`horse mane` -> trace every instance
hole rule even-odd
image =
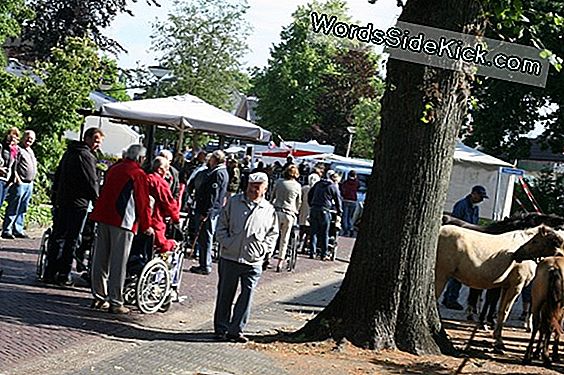
[[[518,230],[536,227],[540,225],[544,225],[556,229],[564,229],[564,218],[551,214],[528,213],[524,214],[519,214],[506,218],[501,221],[495,222],[486,226],[486,231],[489,233],[503,233],[509,231]]]
[[[442,222],[443,225],[449,224],[475,230],[481,232],[493,234],[498,234],[538,227],[538,226],[543,225],[556,229],[564,229],[564,218],[553,214],[525,213],[520,213],[485,226],[471,224],[459,219],[443,213]]]

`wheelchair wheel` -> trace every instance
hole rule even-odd
[[[143,269],[139,278],[136,289],[137,303],[140,310],[144,313],[150,314],[158,311],[170,294],[171,283],[168,265],[161,258],[155,258],[148,263]]]
[[[291,235],[288,248],[288,271],[290,272],[294,270],[296,266],[297,260],[297,255],[299,244],[299,230],[295,229],[293,229]]]
[[[47,260],[47,254],[48,246],[50,238],[52,232],[52,228],[49,228],[43,233],[38,253],[38,257],[36,267],[36,275],[39,280],[43,279],[45,271]]]
[[[169,293],[165,300],[161,306],[158,311],[163,313],[167,312],[170,308],[172,304],[172,293]]]
[[[135,276],[131,278],[125,280],[124,290],[123,294],[124,302],[127,305],[135,305],[136,303],[136,295],[137,277]]]

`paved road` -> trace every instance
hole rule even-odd
[[[194,261],[186,261],[181,294],[188,297],[180,304],[174,304],[169,312],[146,315],[136,312],[127,316],[116,316],[106,313],[94,311],[89,308],[91,297],[89,291],[85,286],[72,288],[47,288],[35,280],[35,261],[41,232],[36,232],[31,240],[0,240],[0,266],[5,270],[0,286],[0,373],[33,373],[35,369],[47,373],[46,369],[53,367],[52,373],[60,373],[62,368],[71,369],[73,374],[87,358],[99,359],[111,354],[123,353],[142,342],[187,342],[209,340],[210,320],[214,302],[217,277],[215,272],[208,276],[194,275],[187,271]],[[278,299],[282,307],[294,293],[319,289],[322,281],[328,277],[333,284],[342,278],[346,265],[345,261],[323,262],[300,257],[296,271],[292,273],[265,272],[258,289],[255,305],[267,304]],[[339,258],[348,259],[353,243],[353,239],[341,238]],[[249,327],[258,332],[274,323],[277,319],[271,318],[265,326]],[[257,310],[257,318],[269,312],[273,307],[266,307],[267,312]],[[189,352],[196,352],[201,349],[190,348]],[[335,287],[329,287],[330,293],[334,293]],[[302,313],[299,306],[292,309]],[[200,350],[213,353],[209,348]],[[151,352],[155,349],[143,347]],[[192,362],[197,363],[197,355]],[[140,352],[142,359],[147,357]],[[332,271],[339,269],[338,274]],[[331,297],[325,296],[322,301]],[[68,362],[68,366],[60,366]]]

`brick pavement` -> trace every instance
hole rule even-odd
[[[5,270],[0,285],[0,373],[8,372],[34,362],[40,363],[58,355],[82,347],[90,342],[109,341],[129,344],[169,337],[162,331],[168,329],[182,329],[202,323],[210,318],[209,309],[215,296],[216,274],[208,276],[193,275],[187,272],[184,277],[181,293],[189,298],[180,304],[173,304],[172,310],[165,314],[143,315],[138,312],[125,317],[117,317],[104,313],[93,311],[88,308],[91,298],[88,289],[84,287],[68,288],[47,288],[35,281],[35,261],[41,232],[36,232],[31,240],[0,241],[0,266]],[[283,280],[289,280],[290,286],[303,284],[310,273],[338,267],[339,263],[315,261],[300,257],[296,273],[285,273],[265,272],[258,289],[257,298],[259,304],[262,290]],[[344,237],[340,242],[341,256],[348,257],[353,241]],[[185,262],[185,271],[194,263]],[[112,352],[110,350],[103,353],[97,353],[98,356]]]

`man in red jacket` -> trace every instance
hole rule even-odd
[[[170,167],[170,162],[164,157],[158,156],[153,160],[152,167],[152,172],[148,176],[148,182],[149,194],[154,200],[152,216],[152,227],[155,233],[154,245],[159,249],[159,252],[167,252],[173,250],[176,244],[174,240],[170,239],[166,239],[165,235],[166,229],[165,218],[170,217],[173,223],[179,223],[179,207],[171,192],[170,188],[165,178]]]
[[[109,308],[110,313],[123,314],[129,313],[129,309],[123,306],[123,289],[126,272],[126,266],[130,251],[133,237],[139,227],[140,231],[148,235],[153,235],[154,231],[151,225],[151,214],[147,176],[140,166],[143,161],[146,151],[142,145],[134,144],[128,148],[122,161],[111,168],[108,172],[102,191],[91,215],[91,220],[98,222],[97,245],[93,256],[92,275],[92,292],[94,296],[92,307],[98,309]]]

